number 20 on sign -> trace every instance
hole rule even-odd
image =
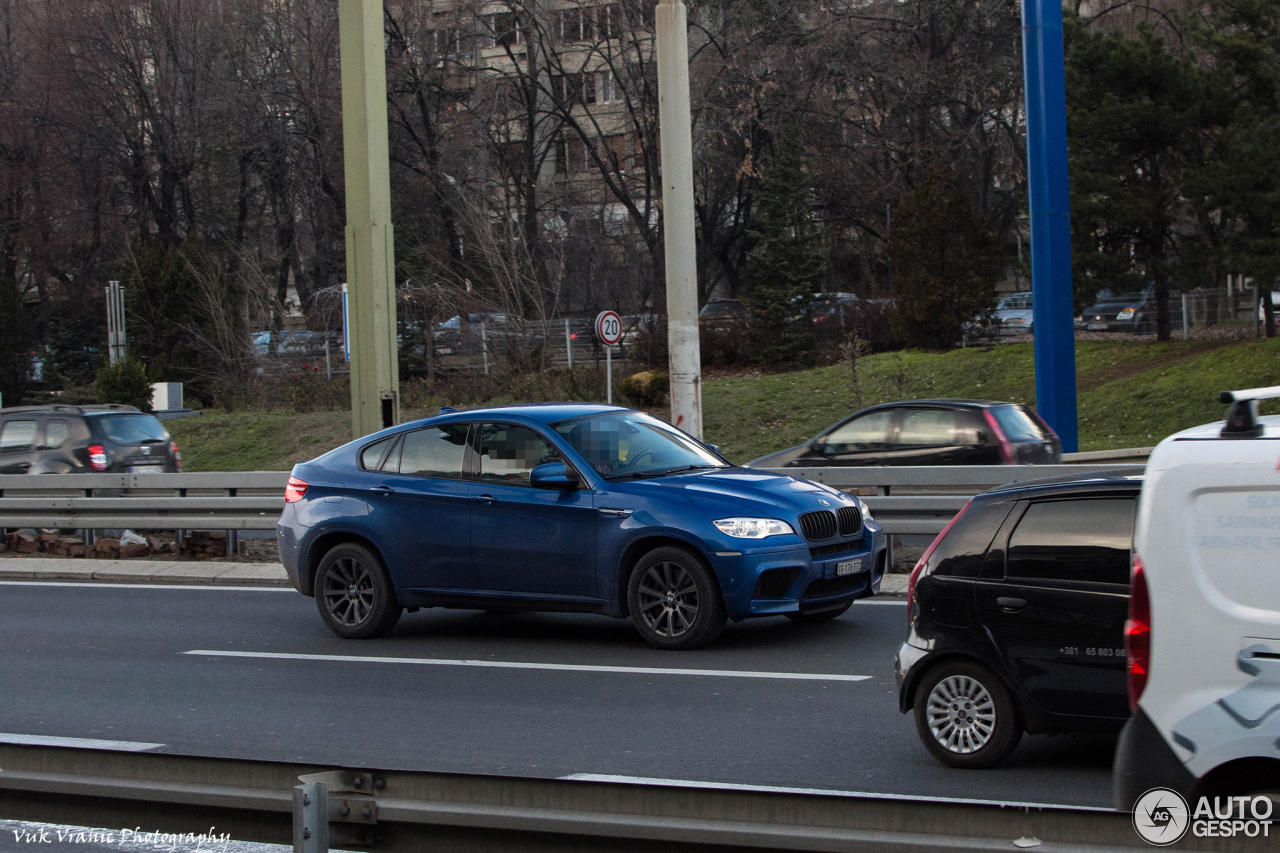
[[[620,341],[622,336],[621,319],[617,312],[607,310],[600,313],[596,318],[594,326],[596,336],[605,346],[606,351],[607,391],[607,402],[612,405],[612,366],[611,361],[612,347]]]

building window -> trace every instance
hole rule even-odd
[[[594,9],[588,8],[575,7],[569,9],[561,10],[557,15],[555,27],[555,34],[558,39],[565,42],[584,41],[589,41],[593,39],[594,23]]]
[[[587,147],[580,138],[569,138],[561,137],[557,140],[556,149],[557,154],[556,171],[562,174],[578,174],[591,169],[592,165]]]
[[[510,48],[524,43],[524,37],[522,23],[519,16],[514,13],[500,13],[502,14],[487,15],[483,19],[485,42],[487,47],[503,46]]]
[[[442,27],[428,33],[428,43],[432,44],[437,58],[454,58],[460,51],[459,31],[457,27]]]
[[[596,76],[594,72],[587,72],[562,75],[556,75],[551,78],[552,94],[562,108],[571,106],[575,103],[592,104],[597,103],[597,95]]]
[[[604,70],[599,75],[599,86],[597,96],[597,103],[608,103],[619,102],[623,100],[623,94],[620,82],[610,70]]]
[[[621,11],[618,4],[614,3],[596,8],[596,29],[598,37],[602,39],[611,39],[620,37],[622,33],[622,24]]]

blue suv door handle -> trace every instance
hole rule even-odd
[[[602,508],[604,507],[598,509],[599,514],[608,517],[623,519],[631,516],[633,511],[629,509]]]
[[[471,500],[475,503],[483,505],[492,505],[498,501],[492,495],[485,494],[479,495],[472,495]]]
[[[370,488],[370,491],[375,494],[380,495],[391,495],[395,494],[395,490],[389,486],[381,485]]]

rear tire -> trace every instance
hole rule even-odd
[[[815,624],[834,620],[848,611],[853,603],[853,599],[842,605],[831,609],[815,612],[789,612],[782,615],[794,622],[804,624]]]
[[[694,649],[709,644],[720,634],[726,622],[726,612],[718,583],[708,567],[694,554],[684,548],[668,546],[654,549],[640,558],[628,581],[628,608],[633,623],[644,640],[656,648],[674,650]]]
[[[322,558],[316,574],[315,599],[322,621],[334,634],[345,639],[367,639],[385,634],[397,624],[402,612],[388,574],[380,559],[370,549],[355,543],[343,543],[329,550]]]
[[[1022,735],[1022,726],[1012,696],[1000,678],[987,667],[970,660],[953,659],[941,662],[926,673],[916,691],[914,702],[914,716],[918,734],[925,746],[936,759],[952,768],[973,769],[991,767],[1006,759],[1016,747]]]

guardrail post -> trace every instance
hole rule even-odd
[[[234,529],[226,529],[227,552],[228,556],[235,556],[238,552],[238,532]],[[237,496],[237,488],[228,488],[227,493],[229,497],[233,497]]]
[[[327,785],[319,782],[306,782],[294,787],[293,810],[293,853],[329,853],[328,801]]]

